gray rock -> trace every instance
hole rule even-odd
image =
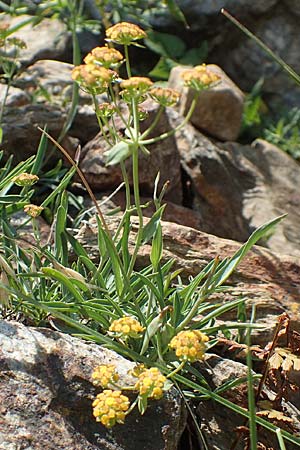
[[[146,196],[148,195],[152,196],[154,187],[154,181],[159,170],[160,172],[160,186],[170,179],[170,184],[165,197],[175,203],[181,203],[182,199],[181,174],[180,167],[180,159],[174,136],[172,136],[162,141],[148,146],[147,147],[151,155],[145,155],[140,151],[139,169],[140,185],[142,195]],[[122,174],[119,165],[110,166],[106,166],[104,153],[108,150],[108,146],[103,137],[99,134],[84,147],[82,151],[83,157],[80,166],[93,189],[97,191],[113,190],[118,187],[123,180]],[[158,108],[157,104],[151,101],[148,101],[142,105],[148,112],[149,116],[142,124],[142,130],[146,129],[152,122]],[[157,135],[170,129],[170,125],[166,114],[163,114],[153,134]],[[129,180],[132,185],[132,179],[131,158],[128,158],[125,163],[128,171]],[[123,122],[117,120],[116,123],[119,132],[124,133],[124,128]]]
[[[242,121],[244,102],[244,95],[240,90],[230,79],[221,68],[215,65],[208,65],[207,69],[215,73],[220,76],[220,82],[215,86],[210,89],[202,91],[198,98],[196,107],[190,121],[196,128],[220,140],[236,140],[239,134]],[[180,114],[186,115],[196,92],[192,89],[185,88],[181,76],[188,67],[182,66],[178,66],[173,68],[170,74],[169,83],[170,87],[174,88],[181,92],[180,105]]]
[[[16,88],[12,86],[9,87],[8,94],[7,91],[7,85],[1,84],[0,85],[0,101],[1,107],[3,103],[5,100],[5,106],[9,107],[12,106],[16,107],[18,106],[22,106],[29,103],[30,99],[29,95],[20,89]]]
[[[91,375],[93,368],[102,363],[114,363],[123,382],[131,382],[127,372],[135,365],[120,356],[95,344],[87,343],[67,335],[41,328],[28,328],[19,323],[0,321],[0,372],[0,409],[1,413],[0,434],[0,448],[4,450],[17,448],[55,450],[136,450],[172,450],[176,448],[185,424],[185,415],[181,398],[174,389],[160,401],[151,403],[143,417],[136,410],[126,418],[126,424],[116,426],[111,430],[107,430],[93,419],[91,403],[98,392],[91,383]]]
[[[66,117],[63,111],[58,108],[40,104],[30,105],[31,104],[19,107],[10,107],[5,109],[2,122],[3,132],[3,139],[2,146],[5,158],[8,158],[12,153],[14,156],[14,163],[22,161],[35,154],[41,137],[41,133],[38,129],[38,126],[42,128],[47,124],[48,132],[55,138],[57,138],[62,128]],[[73,154],[75,150],[73,145],[69,139],[64,140],[65,148]],[[57,160],[62,156],[55,149]]]
[[[283,0],[284,4],[289,8],[292,14],[300,15],[300,5],[298,0]]]
[[[223,237],[243,241],[247,239],[253,230],[263,223],[281,214],[288,213],[288,216],[264,242],[267,247],[277,252],[300,256],[299,208],[300,204],[299,190],[300,186],[300,168],[298,163],[280,149],[262,140],[255,141],[251,147],[233,143],[215,144],[190,126],[186,126],[178,132],[176,136],[177,144],[181,157],[182,166],[189,178],[192,187],[190,195],[193,209],[200,213],[204,224],[204,231]],[[175,118],[174,125],[178,124],[180,119],[173,113],[169,112]]]
[[[262,91],[264,95],[264,99],[275,109],[278,104],[286,107],[299,105],[300,97],[300,93],[296,83],[281,67],[263,52],[257,44],[240,33],[240,39],[236,39],[236,44],[230,49],[230,57],[229,59],[223,49],[219,48],[219,50],[215,56],[225,71],[236,80],[241,88],[249,91],[259,78],[264,78],[264,84]],[[283,6],[274,9],[271,15],[261,18],[255,25],[254,31],[257,36],[298,73],[300,72],[300,64],[298,56],[299,40],[299,22],[297,16],[291,13]]]
[[[238,436],[237,427],[241,426],[245,426],[245,419],[233,411],[229,412],[227,408],[213,401],[201,401],[197,408],[197,413],[203,437],[207,445],[210,450],[218,450],[231,449],[235,440],[237,445],[233,448],[237,450],[243,450],[245,447],[244,439],[236,440]],[[199,370],[205,378],[210,380],[210,386],[214,389],[219,387],[226,382],[236,380],[241,377],[247,377],[247,366],[238,362],[220,357],[212,354],[207,356],[205,360],[207,364],[199,366]],[[247,384],[243,383],[238,386],[224,392],[222,396],[234,403],[248,409]],[[259,442],[271,448],[277,448],[278,442],[275,434],[269,432],[262,427],[258,428],[258,436]],[[298,417],[299,412],[292,402],[287,402],[283,400],[282,402],[285,415],[294,419],[294,423],[299,432],[300,429]],[[267,394],[270,400],[274,400],[275,394],[264,387],[263,391]],[[287,443],[288,450],[297,450],[298,446]]]
[[[18,77],[14,84],[30,94],[34,102],[45,103],[56,105],[67,112],[71,104],[73,82],[71,78],[71,73],[73,65],[59,61],[51,60],[39,60],[29,67]],[[70,134],[79,139],[82,145],[86,144],[90,139],[94,138],[99,130],[99,127],[92,102],[91,96],[82,90],[79,90],[79,97],[76,115],[70,130]]]
[[[240,17],[249,17],[249,15],[254,15],[256,16],[269,11],[275,6],[278,0],[267,0],[263,1],[257,0],[203,0],[199,1],[189,0],[179,0],[177,3],[184,15],[191,31],[196,32],[203,31],[203,29],[209,30],[211,20],[217,20],[219,25],[221,24],[218,20],[221,16],[220,12],[222,8],[229,10],[231,13]],[[150,21],[154,27],[160,27],[165,28],[171,27],[175,30],[178,29],[178,21],[175,26],[174,17],[170,14],[169,10],[165,9],[150,14]],[[221,27],[218,26],[217,30],[210,30],[210,34],[221,31]]]
[[[64,24],[59,19],[51,19],[45,18],[38,24],[33,27],[31,23],[28,24],[19,29],[13,36],[22,39],[26,44],[28,48],[21,50],[20,59],[22,66],[27,66],[40,59],[63,59],[66,55],[69,41],[69,37]],[[9,18],[9,25],[12,27],[19,25],[23,22],[25,22],[32,18],[32,16],[24,15]],[[6,16],[1,20],[8,20]]]

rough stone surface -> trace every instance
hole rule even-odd
[[[263,1],[257,0],[204,0],[200,1],[188,0],[179,0],[177,3],[184,15],[189,25],[189,29],[194,32],[199,33],[199,31],[207,30],[211,25],[212,20],[216,25],[216,19],[218,19],[218,27],[214,31],[210,30],[211,35],[221,31],[221,17],[220,12],[222,8],[227,9],[233,14],[245,17],[251,15],[256,16],[260,14],[265,13],[275,6],[278,0],[267,0]],[[155,10],[152,16],[150,14],[150,21],[154,27],[169,28],[176,30],[174,19],[168,10],[162,11],[160,10],[156,15]],[[177,23],[177,31],[178,29],[178,21]]]
[[[258,343],[264,345],[272,339],[273,331],[279,314],[286,312],[291,315],[291,327],[300,332],[300,304],[299,299],[300,283],[299,279],[300,267],[300,258],[273,253],[262,247],[256,246],[242,261],[226,285],[231,287],[225,292],[214,296],[209,301],[221,301],[225,302],[241,296],[245,298],[249,307],[255,302],[257,322],[263,325],[263,329],[253,330],[253,343]],[[212,260],[218,256],[222,259],[232,256],[239,249],[241,244],[173,223],[163,221],[164,250],[163,261],[175,258],[175,267],[183,270],[181,275],[185,280],[190,275],[195,276]],[[97,231],[96,220],[92,219],[83,225],[77,236],[91,257],[95,258],[99,257],[97,239]],[[144,267],[149,264],[149,257],[151,249],[150,245],[144,245],[140,251],[138,258],[137,267]],[[134,246],[137,221],[134,221],[130,242],[131,250]],[[107,218],[111,230],[116,230],[119,219]],[[227,313],[223,320],[236,320],[236,313]]]
[[[56,19],[51,19],[45,18],[38,24],[33,27],[31,23],[24,26],[13,35],[23,40],[26,44],[27,48],[22,50],[20,54],[20,61],[23,66],[28,66],[41,59],[62,59],[66,57],[69,41],[69,37],[64,24],[60,21]],[[27,21],[33,17],[26,15],[22,15],[17,17],[9,18],[3,15],[2,22],[7,21],[11,27],[16,26],[23,22]]]
[[[185,423],[182,401],[174,389],[160,401],[152,403],[143,417],[134,411],[126,420],[126,425],[119,425],[108,431],[92,417],[91,402],[98,392],[91,383],[91,373],[94,367],[102,363],[115,363],[122,381],[130,382],[127,372],[133,367],[132,363],[112,352],[94,344],[88,344],[78,339],[48,329],[24,327],[21,323],[1,321],[0,326],[0,448],[4,450],[27,449],[42,450],[136,450],[172,450],[176,448]]]
[[[0,104],[3,104],[4,100],[7,107],[12,106],[22,106],[29,103],[30,102],[30,98],[25,92],[20,89],[11,86],[8,91],[8,94],[6,94],[7,89],[6,85],[4,85],[0,84]]]
[[[18,77],[14,84],[27,92],[31,95],[35,102],[42,103],[50,103],[54,106],[61,108],[67,113],[71,105],[73,80],[71,78],[71,72],[73,65],[59,61],[51,60],[39,60],[29,67]],[[99,130],[99,126],[92,103],[91,96],[82,90],[79,90],[79,96],[77,112],[73,123],[70,129],[70,134],[79,139],[82,145],[86,144],[90,139],[94,138]],[[98,99],[104,101],[100,95]]]
[[[289,8],[292,14],[295,14],[300,16],[300,5],[298,1],[299,0],[283,0],[284,4]]]
[[[35,90],[41,87],[51,96],[63,96],[65,89],[70,87],[73,83],[71,76],[73,65],[64,62],[52,60],[39,60],[27,68],[14,82],[14,84],[22,89],[26,89],[34,93]]]
[[[171,181],[165,197],[175,203],[181,203],[182,199],[182,191],[179,153],[176,148],[175,138],[172,136],[162,141],[148,146],[147,147],[151,155],[145,155],[140,152],[139,176],[141,193],[145,196],[153,194],[154,182],[158,171],[160,171],[160,186],[164,184],[167,180]],[[106,166],[104,153],[108,150],[108,146],[101,134],[99,134],[85,146],[82,151],[82,160],[80,164],[81,168],[93,189],[97,191],[113,190],[118,187],[123,180],[122,174],[119,165],[110,166]],[[142,124],[142,130],[146,129],[152,122],[158,107],[154,102],[150,101],[143,105],[149,114],[148,118]],[[170,129],[170,126],[167,115],[163,114],[155,130],[155,136]],[[128,170],[129,181],[132,182],[131,158],[128,158],[125,163]],[[124,127],[122,121],[116,121],[119,132],[124,133]]]
[[[275,251],[300,256],[299,209],[300,167],[291,157],[276,147],[262,140],[257,140],[250,147],[232,143],[220,144],[215,144],[190,126],[186,126],[176,134],[177,147],[180,153],[182,166],[189,178],[191,187],[190,198],[191,206],[200,213],[204,224],[203,230],[221,237],[245,241],[254,229],[263,223],[281,214],[289,213],[284,222],[263,243],[269,248]],[[178,119],[173,113],[174,126],[178,123]]]
[[[264,77],[264,84],[262,90],[265,101],[275,109],[277,104],[287,108],[290,106],[298,106],[300,99],[300,93],[296,83],[277,63],[270,58],[258,47],[256,43],[242,35],[230,50],[230,58],[227,57],[223,49],[219,48],[215,56],[223,68],[238,84],[243,90],[250,90],[257,80]],[[251,26],[254,33],[299,74],[300,70],[300,64],[298,56],[299,40],[299,17],[295,14],[293,9],[289,10],[283,5],[279,5],[270,15],[267,15]]]
[[[201,401],[197,407],[197,413],[203,437],[209,449],[218,450],[230,449],[238,436],[237,427],[245,425],[243,417],[233,411],[229,412],[227,408],[214,401]],[[206,364],[197,366],[204,377],[209,380],[211,389],[219,388],[222,384],[231,381],[236,380],[241,377],[247,377],[247,366],[244,364],[212,354],[205,357]],[[232,402],[247,409],[248,408],[247,389],[247,384],[244,383],[222,393],[223,396]],[[259,442],[267,446],[266,448],[278,449],[278,442],[274,433],[271,433],[260,427],[258,431]],[[287,402],[283,401],[283,408],[287,416],[293,418],[296,429],[300,431],[299,421],[298,419],[299,411],[293,402]],[[245,446],[243,439],[239,439],[236,443],[236,450],[244,450]],[[287,443],[287,450],[297,450],[299,446]],[[274,400],[275,394],[268,390],[263,389],[270,399]]]
[[[296,82],[263,52],[256,43],[244,34],[224,16],[220,12],[222,8],[226,9],[238,20],[260,38],[276,53],[298,73],[300,72],[298,53],[300,8],[298,0],[269,0],[263,1],[241,0],[205,0],[201,1],[187,0],[182,0],[177,3],[186,17],[189,28],[185,29],[177,23],[167,10],[150,15],[150,20],[154,28],[159,31],[172,33],[184,39],[188,47],[198,47],[201,42],[206,41],[208,45],[208,53],[206,61],[218,64],[242,90],[249,92],[260,77],[264,78],[262,93],[264,101],[277,113],[279,106],[287,108],[299,105],[300,95]]]
[[[36,152],[42,133],[38,130],[38,126],[42,128],[47,124],[48,132],[53,136],[57,138],[62,128],[65,118],[64,113],[60,110],[49,106],[35,104],[37,105],[26,105],[21,107],[15,108],[10,107],[5,109],[2,123],[3,129],[3,141],[2,146],[4,150],[4,154],[7,158],[10,154],[14,154],[14,159],[15,163],[24,160]]]
[[[196,128],[218,139],[226,141],[229,140],[236,140],[239,135],[242,119],[244,100],[244,95],[240,90],[230,79],[220,67],[213,65],[208,65],[207,68],[221,77],[220,83],[208,90],[202,91],[198,99],[196,107],[190,121]],[[173,68],[170,74],[169,83],[170,87],[174,88],[181,92],[180,107],[180,113],[185,116],[189,109],[195,93],[192,89],[185,88],[181,76],[187,68],[186,66],[178,66]]]

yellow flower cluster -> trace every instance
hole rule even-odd
[[[138,26],[134,24],[125,22],[121,22],[108,28],[106,31],[107,40],[112,41],[118,44],[126,45],[130,45],[135,41],[146,37],[146,33]]]
[[[99,104],[97,108],[97,113],[101,118],[105,118],[107,119],[111,117],[116,111],[116,107],[113,104],[105,102],[100,104]]]
[[[19,186],[31,186],[36,183],[39,179],[40,178],[36,175],[24,172],[13,178],[13,182]]]
[[[162,106],[167,107],[174,106],[178,102],[180,95],[177,91],[171,88],[159,87],[153,87],[149,92],[150,96],[157,102],[161,104]]]
[[[119,380],[119,376],[115,369],[115,365],[111,364],[106,364],[108,365],[101,365],[95,368],[94,372],[92,374],[92,382],[97,386],[101,386],[102,388],[106,388],[111,383],[115,383]]]
[[[33,218],[35,218],[39,216],[43,210],[44,209],[42,206],[38,206],[33,204],[28,204],[24,206],[24,211],[25,213]]]
[[[89,91],[92,90],[93,93],[98,94],[105,92],[109,85],[115,78],[118,74],[114,71],[101,66],[97,66],[93,64],[88,64],[84,65],[76,66],[72,71],[72,79],[77,82],[85,89]]]
[[[174,349],[177,357],[181,360],[186,360],[192,362],[203,359],[206,349],[206,343],[209,340],[207,336],[198,330],[189,330],[185,331],[181,331],[173,338],[169,344],[170,348]]]
[[[144,101],[144,96],[149,90],[153,83],[149,78],[145,77],[130,77],[130,78],[122,81],[120,85],[123,90],[121,93],[125,102],[128,95],[128,99],[130,102],[131,97],[134,96],[140,99],[140,101]]]
[[[204,63],[191,69],[188,69],[183,72],[181,76],[183,78],[185,85],[194,89],[198,91],[208,88],[212,85],[220,81],[220,76],[208,69]]]
[[[126,416],[126,412],[129,408],[129,400],[127,396],[122,395],[121,391],[104,390],[102,393],[98,394],[92,405],[93,407],[93,414],[97,422],[101,422],[105,427],[110,428],[114,426],[117,423],[123,424]]]
[[[116,49],[107,47],[108,46],[96,47],[83,59],[86,64],[96,64],[103,66],[107,68],[118,65],[123,59],[123,55]]]
[[[131,337],[136,338],[140,337],[140,335],[144,330],[144,329],[141,325],[136,319],[132,317],[125,316],[121,318],[114,320],[111,324],[109,328],[109,331],[117,334],[124,337]]]
[[[152,398],[158,400],[163,396],[163,391],[164,385],[166,381],[166,378],[157,368],[153,367],[145,370],[139,374],[137,384],[136,382],[135,389],[139,390],[139,394],[148,398]]]

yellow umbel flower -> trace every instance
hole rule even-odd
[[[113,427],[116,423],[123,424],[126,416],[126,412],[129,408],[130,403],[128,397],[123,395],[121,391],[104,390],[102,393],[98,394],[92,405],[93,407],[93,414],[97,422],[101,422],[105,427],[109,428]]]
[[[97,47],[95,48],[85,57],[84,62],[87,64],[98,64],[108,68],[111,66],[115,66],[119,64],[123,59],[123,55],[117,50],[113,48],[110,48],[106,46],[102,46],[104,47]]]
[[[33,218],[35,218],[39,216],[43,210],[44,209],[42,206],[38,206],[33,204],[29,204],[24,206],[24,211],[25,213]]]
[[[150,96],[157,102],[163,106],[166,107],[174,106],[178,102],[180,95],[177,91],[171,88],[159,87],[153,87],[149,92]]]
[[[40,178],[36,175],[24,172],[25,173],[22,173],[13,178],[13,182],[19,186],[31,186],[36,183],[39,179]]]
[[[100,104],[99,104],[96,111],[97,115],[101,117],[101,118],[108,119],[117,111],[116,106],[110,103],[105,102]]]
[[[149,78],[145,77],[130,77],[129,79],[125,80],[122,81],[120,85],[122,89],[126,90],[125,91],[133,94],[144,95],[149,89],[153,84],[153,83]]]
[[[141,325],[136,319],[132,317],[124,316],[123,318],[117,319],[113,321],[109,328],[109,331],[116,334],[120,336],[127,337],[138,338],[144,330],[144,329]]]
[[[146,37],[146,33],[138,26],[134,24],[126,22],[122,22],[110,27],[106,31],[107,40],[112,41],[118,44],[127,45],[131,44],[135,41]]]
[[[174,349],[177,357],[181,360],[186,360],[192,362],[203,359],[206,349],[206,343],[209,340],[207,336],[198,330],[189,330],[185,331],[181,331],[173,338],[169,344],[170,348]]]
[[[201,91],[210,87],[220,81],[220,76],[208,69],[204,63],[191,69],[186,70],[180,75],[184,81],[185,85],[194,89],[197,91]]]
[[[101,386],[103,388],[107,388],[109,384],[117,382],[119,380],[119,376],[117,372],[116,373],[116,369],[115,365],[111,364],[106,364],[108,365],[101,365],[95,368],[94,372],[92,374],[92,380],[93,384],[97,386]]]
[[[76,66],[72,71],[72,79],[78,83],[81,87],[88,91],[92,91],[93,93],[98,94],[105,92],[109,85],[116,77],[117,73],[112,70],[108,69],[104,67],[90,64]]]
[[[147,369],[138,375],[138,380],[135,386],[135,389],[139,390],[140,395],[148,398],[152,398],[158,400],[163,396],[163,391],[165,383],[167,379],[157,368],[153,367],[154,368]]]

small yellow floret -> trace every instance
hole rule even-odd
[[[81,87],[89,91],[99,94],[105,92],[109,85],[115,78],[118,75],[113,71],[104,67],[93,64],[87,64],[85,65],[76,66],[72,71],[71,75],[73,80],[77,82]]]
[[[87,64],[99,64],[107,68],[117,65],[123,60],[123,56],[118,50],[106,46],[102,47],[97,47],[95,48],[85,57],[84,62]]]
[[[135,92],[141,95],[145,94],[153,84],[153,83],[149,78],[145,77],[130,77],[130,78],[121,82],[121,88],[128,92]]]
[[[42,206],[38,206],[33,204],[29,204],[24,206],[24,211],[25,213],[33,218],[35,218],[39,216],[43,210],[44,209]]]
[[[110,326],[109,329],[110,332],[122,335],[122,336],[129,337],[138,338],[144,330],[145,329],[141,325],[136,319],[132,317],[125,316],[121,318],[114,320]]]
[[[104,388],[108,387],[110,383],[115,383],[119,380],[119,376],[117,372],[116,371],[116,367],[112,364],[109,364],[105,365],[101,365],[95,368],[94,372],[92,374],[92,381],[94,385],[100,386]]]
[[[160,87],[153,87],[149,92],[150,96],[157,102],[161,104],[162,106],[166,107],[175,106],[178,101],[180,97],[180,94],[175,90],[170,88]]]
[[[170,348],[174,349],[177,357],[182,360],[186,360],[192,362],[203,359],[206,349],[206,343],[209,340],[207,336],[198,330],[189,330],[185,331],[181,331],[173,338],[169,344]]]
[[[19,186],[30,186],[36,183],[39,179],[40,178],[36,175],[24,172],[25,173],[22,173],[13,178],[13,182]]]
[[[102,393],[98,394],[92,405],[93,407],[93,414],[97,421],[102,423],[105,427],[109,428],[113,427],[117,423],[123,424],[126,416],[125,412],[129,409],[129,401],[128,397],[124,396],[121,391],[104,390]]]
[[[142,396],[146,396],[147,398],[160,399],[163,395],[164,386],[167,379],[157,368],[152,368],[144,370],[138,377],[138,380],[135,386],[135,390],[136,388]]]
[[[215,84],[220,81],[221,77],[217,74],[208,69],[205,64],[200,65],[193,68],[184,71],[181,76],[184,81],[186,86],[190,87],[198,91],[211,87],[211,85]]]
[[[146,37],[146,33],[138,26],[134,24],[126,22],[122,22],[110,27],[106,31],[106,35],[109,40],[119,44],[125,45],[129,45],[135,41]]]

